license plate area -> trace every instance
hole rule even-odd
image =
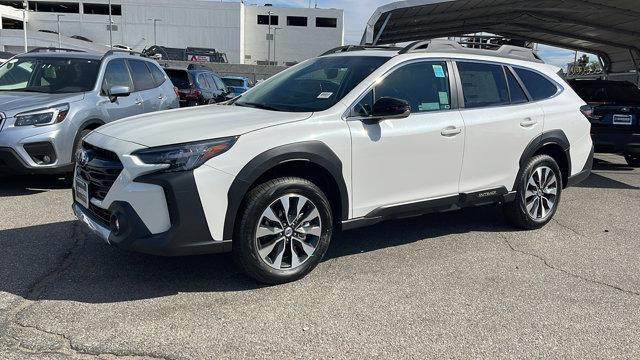
[[[84,207],[88,209],[89,207],[89,183],[83,179],[76,175],[74,182],[74,191],[75,201]]]
[[[633,121],[633,115],[613,115],[613,124],[616,125],[632,125]]]

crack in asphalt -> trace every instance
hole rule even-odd
[[[511,251],[525,255],[537,259],[543,263],[545,267],[562,273],[566,275],[582,281],[594,284],[605,287],[624,293],[628,295],[640,296],[640,293],[601,281],[590,279],[561,268],[557,267],[553,265],[545,258],[537,254],[528,252],[518,249],[512,245],[505,234],[499,233],[500,237],[502,238],[504,243],[508,246]]]
[[[35,354],[58,354],[73,357],[80,357],[102,359],[105,357],[135,359],[160,360],[170,360],[169,358],[145,353],[135,353],[121,352],[117,353],[101,352],[96,352],[80,349],[71,342],[73,341],[64,334],[45,330],[33,325],[27,325],[20,322],[19,317],[22,312],[38,302],[50,286],[58,280],[66,270],[70,268],[84,248],[86,239],[79,223],[75,222],[72,226],[70,233],[71,238],[75,240],[69,249],[60,259],[50,272],[34,282],[27,290],[23,299],[15,306],[10,310],[8,323],[11,327],[22,329],[29,329],[39,333],[49,335],[58,339],[62,345],[58,347],[49,348],[40,350],[30,349],[18,335],[19,331],[12,335],[8,335],[16,341],[17,345],[9,347],[22,353]]]

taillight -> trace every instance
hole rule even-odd
[[[195,89],[189,89],[187,93],[186,92],[186,97],[191,98],[196,98],[200,97],[201,94],[199,90]]]
[[[594,116],[595,110],[594,112],[594,107],[590,105],[585,105],[580,108],[581,113],[589,120],[592,120]]]
[[[174,85],[173,89],[176,96],[179,97],[179,89],[175,86]]]

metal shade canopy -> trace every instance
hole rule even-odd
[[[378,45],[469,34],[479,32],[484,32],[596,54],[601,57],[606,73],[627,73],[640,70],[640,0],[528,0],[524,1],[512,0],[407,0],[388,4],[377,9],[367,24],[361,43]]]

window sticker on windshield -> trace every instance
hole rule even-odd
[[[418,106],[418,110],[421,111],[429,111],[440,110],[440,104],[438,103],[423,103]]]
[[[449,97],[447,92],[438,92],[439,96],[440,104],[447,105],[449,104]]]
[[[323,92],[319,94],[317,98],[320,99],[326,99],[330,98],[333,94],[333,92]]]
[[[445,73],[442,65],[433,65],[433,68],[435,76],[439,78],[445,78]]]

